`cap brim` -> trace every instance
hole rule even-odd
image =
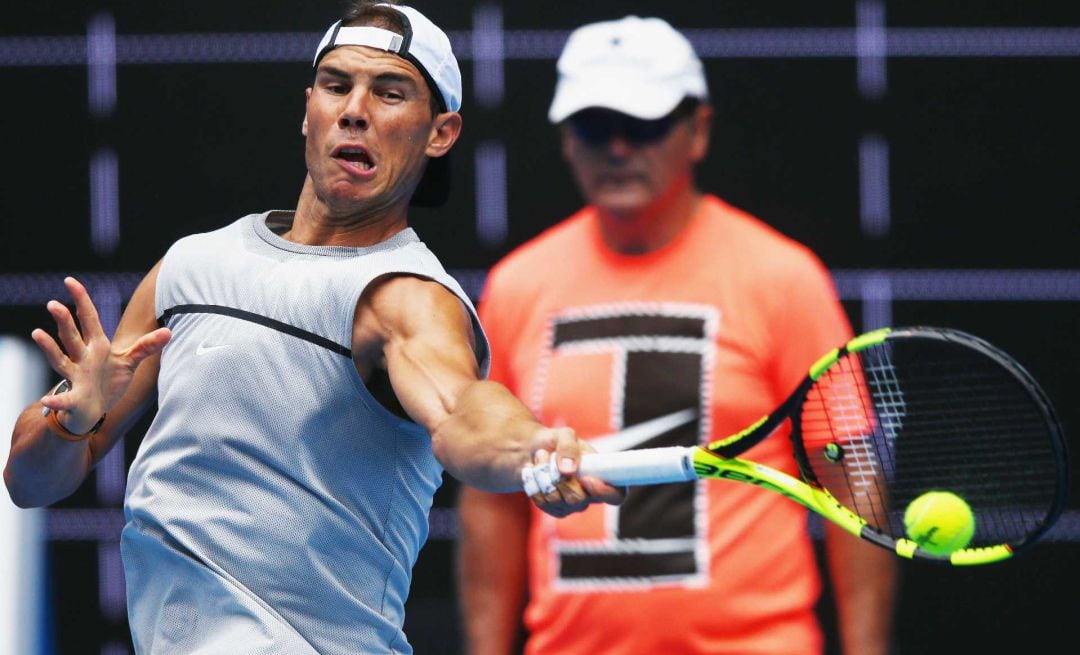
[[[576,112],[590,108],[604,108],[645,120],[658,119],[670,113],[686,96],[685,86],[681,84],[650,83],[646,86],[619,84],[608,81],[599,81],[594,77],[588,80],[563,78],[559,81],[548,116],[551,123],[559,123]]]

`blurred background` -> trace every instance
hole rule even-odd
[[[1080,4],[1066,0],[922,3],[875,0],[812,3],[790,0],[632,2],[624,0],[582,2],[414,0],[451,38],[465,75],[464,136],[454,150],[455,188],[446,208],[414,212],[414,228],[475,298],[489,266],[512,248],[576,210],[581,203],[546,115],[555,79],[555,60],[572,27],[628,14],[659,15],[687,33],[703,58],[717,110],[711,154],[699,172],[700,185],[813,248],[831,270],[857,332],[885,325],[935,324],[973,332],[1013,353],[1043,385],[1056,405],[1074,452],[1080,449],[1078,310],[1080,306],[1080,93]],[[55,382],[27,336],[34,327],[52,327],[44,306],[51,297],[67,301],[61,278],[72,273],[88,284],[111,331],[136,283],[175,239],[267,209],[292,209],[305,172],[300,125],[314,47],[341,7],[331,0],[144,3],[133,0],[14,0],[0,22],[0,120],[4,159],[0,187],[0,420],[0,464],[16,413]],[[130,652],[119,549],[125,474],[150,417],[146,417],[73,496],[45,510],[19,511],[0,493],[0,655],[66,653],[118,655]],[[905,561],[898,615],[897,653],[1047,652],[1080,617],[1080,500],[1073,490],[1066,515],[1043,543],[1014,560],[990,567],[954,571]],[[460,653],[451,564],[456,534],[455,483],[449,479],[437,496],[430,539],[416,566],[405,626],[417,653]],[[827,593],[820,604],[828,626],[833,612]]]

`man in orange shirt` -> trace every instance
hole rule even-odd
[[[580,27],[571,36],[558,62],[559,80],[548,117],[561,128],[563,152],[589,205],[510,254],[492,270],[480,302],[480,316],[493,346],[492,378],[504,383],[545,422],[573,426],[581,436],[599,436],[691,407],[700,419],[672,423],[635,447],[691,445],[734,433],[780,404],[820,354],[848,339],[852,332],[824,265],[808,249],[695,186],[694,168],[707,154],[712,116],[703,69],[689,42],[662,19],[632,17]],[[524,495],[496,495],[462,489],[459,580],[468,652],[472,655],[505,655],[516,651],[524,607],[525,653],[650,654],[656,653],[821,654],[825,639],[815,611],[822,587],[804,509],[779,495],[732,481],[702,481],[633,489],[623,506],[597,506],[560,520],[532,511]],[[882,655],[889,650],[895,571],[892,556],[828,526],[826,548],[843,651],[849,655]],[[756,446],[746,457],[794,473],[790,442],[781,435]]]

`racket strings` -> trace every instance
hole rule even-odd
[[[976,532],[970,547],[1021,543],[1044,526],[1059,494],[1057,479],[1046,472],[1057,470],[1059,457],[1046,413],[1028,386],[1009,368],[969,346],[941,340],[905,339],[884,342],[840,359],[813,385],[804,402],[800,419],[801,439],[812,475],[841,502],[868,521],[870,527],[895,539],[904,536],[903,512],[909,502],[928,490],[948,490],[966,499],[976,515]]]

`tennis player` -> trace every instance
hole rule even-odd
[[[703,67],[688,40],[662,19],[630,17],[583,26],[572,33],[558,62],[558,80],[548,118],[560,128],[563,154],[588,205],[510,254],[493,269],[481,299],[480,316],[493,346],[492,378],[504,382],[544,420],[572,426],[590,436],[647,427],[693,409],[701,420],[669,421],[618,448],[694,445],[732,434],[769,412],[789,394],[819,356],[852,334],[825,267],[813,253],[757,219],[698,188],[693,171],[707,153],[713,114]],[[597,505],[557,522],[530,508],[523,497],[463,489],[460,504],[462,530],[459,579],[470,655],[505,655],[516,652],[523,608],[526,654],[581,653],[604,655],[635,653],[814,655],[824,652],[824,633],[815,611],[823,588],[804,508],[779,495],[744,484],[705,481],[634,489],[621,507]],[[895,567],[891,555],[829,526],[826,549],[843,651],[849,655],[884,655],[889,650]],[[796,474],[788,440],[779,435],[752,449],[747,458]]]
[[[354,2],[316,48],[303,128],[307,174],[295,210],[247,215],[222,229],[178,240],[139,285],[110,344],[85,287],[68,278],[79,321],[57,300],[47,306],[59,329],[59,344],[42,329],[32,335],[64,382],[21,414],[4,478],[13,500],[21,506],[48,505],[72,493],[156,394],[158,409],[130,470],[122,541],[131,631],[137,653],[345,654],[413,652],[401,627],[411,570],[428,531],[427,515],[444,471],[492,493],[521,490],[521,469],[555,453],[567,478],[534,502],[560,517],[596,501],[621,502],[624,493],[600,482],[573,478],[582,447],[569,428],[546,429],[502,386],[484,379],[489,363],[489,347],[469,299],[407,224],[410,201],[439,204],[448,188],[444,160],[460,134],[461,75],[446,34],[413,7]]]

